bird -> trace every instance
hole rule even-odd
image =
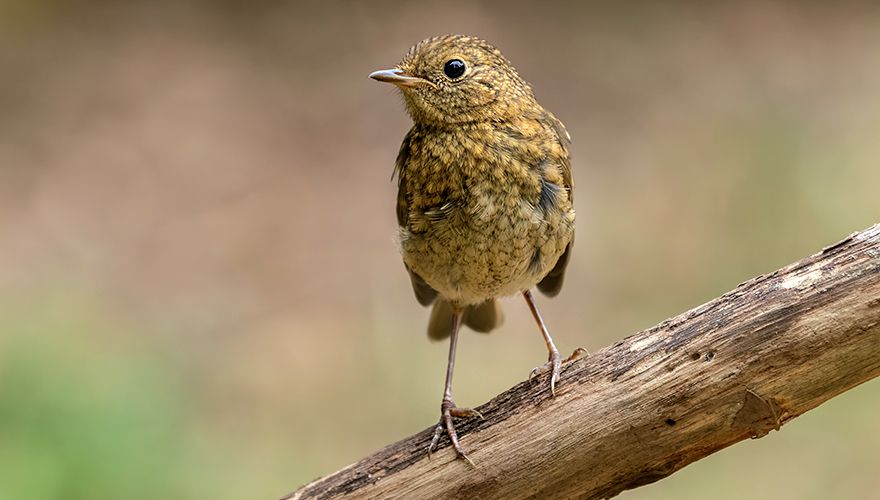
[[[396,209],[401,254],[418,303],[431,307],[427,336],[435,340],[450,339],[441,415],[427,453],[435,452],[444,429],[459,457],[474,465],[460,442],[454,425],[457,418],[484,417],[474,409],[456,407],[452,397],[452,380],[458,336],[462,324],[485,334],[495,329],[504,321],[498,298],[522,294],[548,349],[548,363],[533,369],[529,378],[549,372],[550,396],[555,396],[562,363],[586,354],[581,348],[563,361],[537,308],[531,289],[535,287],[551,298],[560,292],[571,255],[575,228],[570,150],[571,138],[562,122],[538,103],[530,86],[496,47],[479,37],[453,34],[428,38],[414,45],[394,68],[372,72],[369,78],[396,86],[401,91],[405,107],[413,122],[400,147],[394,166],[398,189]]]

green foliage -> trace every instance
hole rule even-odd
[[[0,498],[29,499],[168,498],[181,498],[182,491],[177,473],[185,440],[180,434],[185,421],[185,401],[179,391],[173,367],[163,363],[160,356],[148,348],[135,353],[125,332],[118,332],[79,311],[58,314],[59,304],[40,304],[40,309],[32,309],[13,318],[3,318],[4,337],[0,349]]]

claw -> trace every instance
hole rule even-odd
[[[585,349],[581,347],[579,347],[574,350],[570,356],[563,360],[563,364],[583,358],[589,356],[589,352]]]
[[[561,367],[561,362],[560,355],[556,351],[551,357],[550,362],[552,365],[552,371],[550,380],[551,396],[555,398],[555,386],[558,381],[560,377]]]
[[[588,355],[588,352],[579,346],[570,356],[562,360],[558,352],[551,352],[548,362],[543,365],[534,368],[530,373],[529,380],[544,373],[551,372],[550,382],[551,396],[555,397],[555,387],[557,382],[559,382],[562,364],[568,363],[582,358]]]
[[[450,415],[455,418],[476,417],[480,418],[481,420],[485,420],[482,414],[476,410],[468,408],[459,408],[455,407],[450,409]]]
[[[441,405],[441,417],[440,421],[435,429],[434,435],[428,449],[429,458],[438,445],[444,428],[458,456],[466,461],[473,467],[475,467],[474,463],[468,456],[461,445],[453,422],[453,418],[479,417],[481,420],[485,417],[479,412],[469,408],[457,408],[451,400],[444,399]]]

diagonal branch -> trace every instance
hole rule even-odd
[[[545,380],[522,382],[478,408],[486,420],[465,420],[456,426],[476,465],[476,469],[457,459],[446,438],[430,460],[425,453],[433,432],[430,428],[387,447],[353,465],[298,489],[287,499],[326,498],[604,498],[663,478],[688,464],[746,438],[762,436],[838,394],[880,375],[880,227],[879,223],[790,266],[746,282],[721,297],[565,366],[555,399],[550,399]]]

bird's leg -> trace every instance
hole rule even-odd
[[[563,362],[569,362],[580,358],[586,355],[587,351],[582,348],[578,348],[566,359],[562,360],[560,355],[538,310],[530,290],[524,290],[523,295],[536,322],[540,330],[549,353],[548,361],[545,365],[537,367],[531,371],[530,378],[547,371],[551,371],[550,383],[551,395],[555,396],[555,386],[558,381],[560,376],[561,366]]]
[[[435,449],[443,432],[444,428],[457,454],[472,466],[474,465],[460,444],[453,422],[453,418],[477,416],[483,418],[481,414],[474,409],[456,407],[452,399],[452,378],[458,334],[464,310],[456,308],[453,313],[452,330],[450,338],[450,344],[444,394],[441,405],[441,416],[440,421],[435,429],[434,435],[428,449],[429,456]]]

